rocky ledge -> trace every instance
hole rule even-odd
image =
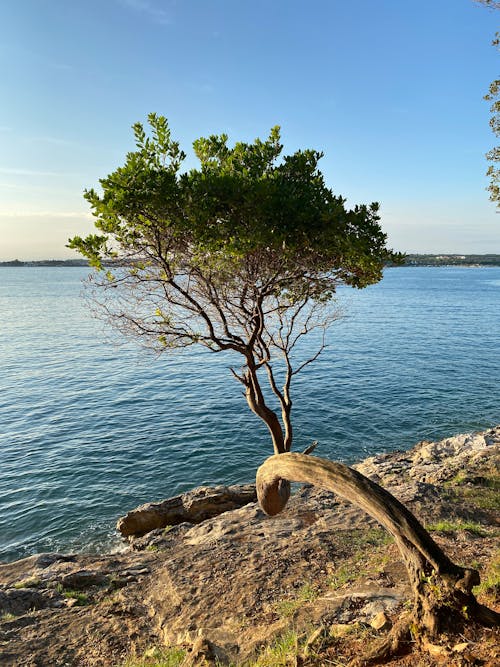
[[[179,524],[186,522],[194,524],[200,523],[221,514],[238,508],[257,500],[255,485],[242,485],[207,487],[199,487],[191,491],[160,502],[145,504],[129,512],[117,521],[117,530],[125,537],[140,537],[156,529]]]
[[[273,518],[265,517],[255,502],[253,486],[196,490],[181,497],[136,509],[118,523],[131,542],[126,552],[106,556],[43,554],[0,566],[0,665],[20,666],[121,666],[128,656],[139,656],[173,646],[186,665],[242,664],[291,628],[302,639],[304,664],[327,664],[331,645],[337,658],[344,650],[341,637],[359,632],[366,642],[366,627],[373,635],[385,631],[410,597],[404,570],[396,547],[374,520],[331,493],[304,485],[294,493],[285,512]],[[486,580],[497,545],[500,427],[481,433],[458,436],[434,443],[422,442],[409,451],[380,455],[366,460],[355,467],[385,487],[410,507],[454,560],[480,567]],[[484,587],[490,606],[494,605],[492,588]],[[322,647],[321,662],[313,648],[319,641]],[[454,653],[447,664],[462,664]]]

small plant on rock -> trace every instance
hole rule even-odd
[[[35,588],[39,586],[41,582],[39,578],[34,577],[30,577],[15,583],[13,587],[16,589],[33,588]]]
[[[89,598],[87,594],[80,592],[71,590],[67,590],[63,593],[66,598],[71,599],[75,599],[78,606],[86,606],[89,602]]]
[[[180,667],[186,655],[186,650],[178,647],[151,647],[145,651],[141,657],[128,659],[124,662],[122,667]]]

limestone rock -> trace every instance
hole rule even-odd
[[[370,622],[370,626],[377,631],[381,631],[389,629],[392,627],[392,623],[388,616],[382,611],[373,617],[373,618]]]
[[[256,490],[254,484],[242,485],[207,487],[200,487],[184,494],[156,503],[148,503],[137,508],[118,520],[117,528],[123,536],[142,536],[153,530],[171,525],[175,525],[185,522],[196,524],[228,511],[236,509],[256,500]]]
[[[452,648],[453,651],[459,653],[463,653],[468,649],[470,645],[469,642],[464,642],[454,645]]]
[[[25,588],[23,589],[14,589],[0,590],[0,615],[7,614],[12,614],[16,616],[30,611],[44,608],[49,606],[49,601],[45,595],[34,589]]]
[[[218,664],[217,655],[215,648],[209,640],[202,636],[197,638],[197,639],[183,661],[180,667],[211,667]]]
[[[142,655],[152,647],[190,648],[185,665],[245,664],[264,646],[270,646],[291,627],[301,636],[306,636],[310,653],[322,650],[322,638],[340,643],[375,639],[369,625],[380,612],[397,619],[412,594],[395,544],[384,542],[382,529],[360,510],[328,491],[308,485],[296,487],[286,509],[275,517],[266,517],[250,497],[240,501],[244,506],[222,513],[211,488],[193,492],[201,505],[190,506],[188,493],[170,501],[185,520],[171,529],[157,528],[131,543],[131,547],[111,554],[43,554],[0,566],[0,664],[13,667],[71,665],[94,667],[122,664],[127,655]],[[494,530],[495,512],[476,505],[476,494],[487,489],[482,480],[493,473],[499,454],[499,428],[485,433],[461,436],[425,447],[432,460],[418,454],[420,445],[413,450],[375,457],[361,465],[427,522],[435,521],[437,517],[479,521],[486,527],[484,535],[472,538],[464,534],[439,536],[447,553],[468,563],[477,558],[483,566],[491,560],[497,546]],[[473,640],[466,649],[461,636],[449,639],[450,649],[432,646],[436,664],[448,660],[453,667],[469,659],[469,650],[484,650]],[[475,493],[452,496],[457,473]],[[63,593],[81,586],[88,597],[87,605]],[[291,617],[281,614],[281,601],[291,601],[298,607]],[[330,585],[344,571],[354,578],[340,587]],[[201,522],[202,501],[218,514]],[[303,599],[304,585],[314,588],[314,599]],[[440,480],[452,479],[453,485],[445,487]]]
[[[79,569],[79,570],[68,573],[61,578],[61,584],[66,588],[77,589],[79,590],[87,588],[90,586],[98,586],[108,582],[108,577],[101,573],[96,571]]]
[[[77,560],[77,556],[74,554],[65,554],[49,552],[47,553],[43,553],[30,557],[33,561],[33,568],[44,569],[56,563],[63,562],[74,562]]]
[[[362,627],[361,624],[356,622],[357,623],[336,623],[331,625],[329,629],[329,633],[331,637],[338,638],[342,638],[355,633]]]

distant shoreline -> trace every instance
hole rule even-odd
[[[480,267],[489,266],[500,266],[500,254],[465,255],[461,254],[407,254],[401,266],[425,266],[429,267],[438,266],[444,267],[449,266]],[[24,261],[15,259],[15,260],[4,261],[0,262],[0,267],[89,267],[88,261],[81,259],[53,260],[44,260]]]
[[[459,266],[472,267],[495,266],[500,266],[500,254],[464,255],[466,254],[407,254],[404,261],[403,266]]]
[[[45,266],[50,267],[55,266],[72,267],[70,266],[81,267],[90,266],[86,260],[45,260],[23,261],[15,259],[17,260],[4,261],[0,262],[0,267],[36,267]]]

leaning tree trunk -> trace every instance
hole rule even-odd
[[[344,465],[303,454],[286,453],[269,457],[257,471],[257,494],[262,509],[269,515],[276,515],[286,506],[290,493],[289,482],[305,482],[333,491],[361,508],[383,525],[393,536],[401,554],[408,573],[414,596],[413,610],[410,616],[395,627],[387,639],[364,662],[379,660],[400,648],[401,641],[407,638],[410,627],[418,629],[418,638],[424,643],[435,638],[442,632],[448,630],[456,631],[467,622],[474,621],[490,626],[499,625],[500,614],[478,603],[472,592],[472,586],[479,584],[479,573],[473,569],[460,567],[452,562],[430,536],[410,511],[387,491],[360,473]]]

